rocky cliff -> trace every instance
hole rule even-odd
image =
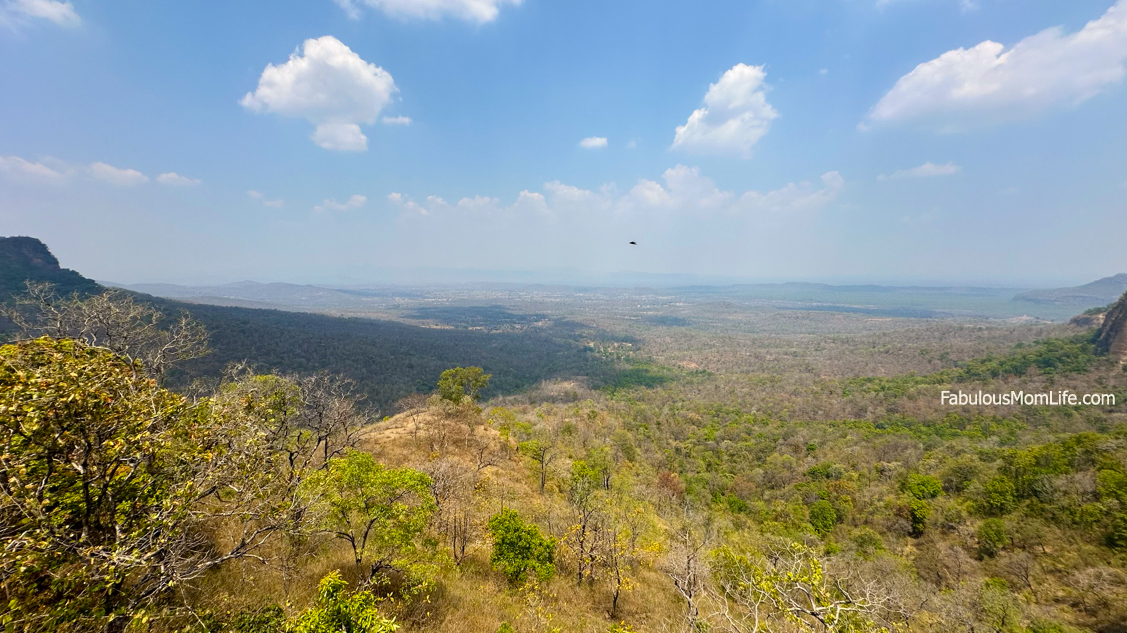
[[[0,237],[0,303],[7,301],[10,297],[23,291],[27,280],[54,283],[61,294],[68,295],[75,292],[82,293],[95,293],[100,291],[98,284],[74,271],[62,268],[57,259],[43,242],[31,237]]]
[[[1127,292],[1105,314],[1097,334],[1096,343],[1097,352],[1108,356],[1121,363],[1127,361]]]

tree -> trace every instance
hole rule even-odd
[[[193,406],[184,398],[159,387],[144,372],[140,363],[74,340],[43,338],[0,347],[0,578],[9,623],[25,631],[122,631],[132,619],[163,610],[170,587],[180,586],[226,562],[253,556],[275,534],[300,529],[304,510],[292,493],[303,474],[290,470],[276,448],[287,441],[268,437],[248,421],[260,416],[255,402],[226,408],[209,399]]]
[[[901,486],[902,491],[916,499],[923,500],[932,499],[942,494],[943,488],[942,482],[937,478],[932,476],[915,473],[910,473]]]
[[[382,581],[382,572],[394,570],[405,572],[416,580],[424,580],[426,576],[423,564],[434,558],[425,552],[420,543],[420,538],[436,508],[430,489],[432,481],[428,475],[409,468],[385,468],[369,454],[350,449],[342,458],[330,462],[328,467],[310,476],[303,487],[303,493],[313,499],[313,509],[320,515],[319,524],[326,531],[347,542],[351,547],[356,567],[365,581]]]
[[[200,357],[208,353],[207,345],[208,335],[204,327],[184,311],[168,326],[164,314],[150,305],[136,302],[131,295],[123,291],[113,290],[85,298],[76,295],[66,298],[58,296],[52,284],[28,281],[26,294],[16,297],[13,306],[0,311],[0,315],[7,317],[16,324],[23,338],[47,336],[57,339],[69,338],[78,340],[92,347],[104,347],[131,360],[141,361],[146,372],[160,383],[169,369],[179,362]]]
[[[809,510],[809,520],[815,531],[818,535],[824,537],[832,531],[836,525],[837,517],[835,510],[829,502],[823,499],[820,499],[812,504]]]
[[[348,595],[344,592],[348,582],[343,580],[338,571],[333,571],[319,582],[315,605],[297,617],[288,629],[288,633],[392,633],[399,628],[394,620],[383,618],[377,608],[378,600],[370,591],[361,591]]]
[[[438,382],[438,388],[441,398],[455,404],[459,404],[467,397],[472,400],[476,400],[481,390],[487,388],[492,375],[484,373],[481,367],[457,367],[443,371]]]
[[[551,463],[555,460],[558,455],[556,448],[556,444],[553,440],[546,438],[540,439],[533,439],[519,444],[519,450],[538,464],[539,468],[539,491],[542,496],[545,490],[547,475],[547,470]]]
[[[577,569],[577,586],[586,577],[593,579],[597,557],[599,523],[602,501],[601,494],[602,482],[600,473],[582,461],[576,461],[572,464],[569,482],[568,499],[575,512],[575,522],[571,527],[564,541],[575,557]]]
[[[991,518],[983,521],[978,528],[976,534],[980,556],[987,557],[992,557],[996,555],[1009,544],[1009,539],[1005,524],[1002,520],[995,518]]]
[[[880,618],[882,606],[890,600],[873,582],[851,582],[846,578],[835,578],[827,574],[821,561],[802,545],[792,544],[763,553],[724,547],[713,552],[710,559],[710,570],[721,598],[720,615],[736,631],[754,632],[780,630],[773,622],[780,619],[801,632],[867,633],[880,630],[875,621]]]
[[[519,582],[530,574],[542,582],[554,575],[554,555],[556,544],[555,538],[544,537],[538,528],[533,524],[525,522],[513,509],[506,509],[491,518],[488,525],[494,542],[493,550],[490,561],[493,567],[503,572],[512,584]]]

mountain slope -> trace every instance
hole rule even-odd
[[[97,293],[102,289],[97,283],[72,270],[61,268],[57,259],[43,242],[31,237],[0,237],[0,301],[23,291],[27,280],[54,283],[61,295]]]
[[[1118,299],[1127,289],[1127,273],[1122,273],[1103,278],[1077,287],[1028,291],[1015,296],[1013,300],[1031,303],[1090,307],[1106,305]]]

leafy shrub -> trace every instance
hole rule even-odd
[[[543,582],[554,574],[554,552],[556,544],[555,538],[545,538],[536,525],[525,522],[513,509],[506,509],[491,518],[488,525],[494,542],[493,550],[490,561],[493,566],[503,572],[511,582],[516,583],[530,573]]]
[[[381,617],[376,607],[378,600],[371,592],[361,591],[348,595],[344,592],[347,585],[338,572],[334,570],[320,581],[315,605],[297,617],[289,631],[293,633],[391,633],[399,628],[395,621]]]
[[[836,524],[837,516],[831,504],[825,500],[819,500],[812,504],[809,510],[809,520],[814,529],[820,536],[824,536],[831,532]]]
[[[922,499],[910,498],[907,505],[908,513],[911,524],[911,535],[917,537],[922,536],[926,528],[927,520],[930,515],[931,509],[928,503]]]
[[[1110,547],[1116,549],[1127,549],[1127,514],[1119,514],[1113,520],[1110,528],[1105,537],[1105,543]]]
[[[978,501],[978,507],[983,514],[990,516],[1002,516],[1013,510],[1017,502],[1016,489],[1013,483],[1009,478],[1000,475],[993,478],[984,484]]]
[[[1005,523],[1001,520],[996,518],[991,518],[982,522],[977,531],[976,535],[978,542],[978,547],[980,555],[984,557],[992,557],[996,555],[1009,543],[1009,539]]]
[[[842,466],[834,463],[827,462],[812,467],[806,471],[806,475],[814,480],[838,480],[842,478],[845,472]]]
[[[851,539],[856,549],[859,556],[866,559],[871,559],[876,553],[885,550],[883,541],[878,533],[870,528],[864,527],[857,530]]]
[[[940,495],[943,489],[941,481],[937,478],[929,475],[923,475],[911,472],[901,486],[902,491],[919,500],[932,499]]]

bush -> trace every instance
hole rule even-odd
[[[1110,547],[1114,549],[1127,549],[1127,514],[1119,514],[1113,520],[1109,531],[1105,537],[1105,543]]]
[[[979,508],[982,513],[989,516],[1002,516],[1012,511],[1016,504],[1016,488],[1009,478],[999,475],[990,480],[983,486],[978,503]]]
[[[341,578],[339,571],[333,571],[320,581],[315,605],[297,617],[289,631],[293,633],[392,633],[400,627],[393,621],[382,617],[376,608],[377,598],[369,591],[361,591],[347,596],[344,590],[348,583]]]
[[[908,475],[907,479],[902,483],[901,487],[902,491],[919,500],[932,499],[939,496],[943,490],[942,482],[937,478],[932,476],[913,473]]]
[[[491,518],[488,525],[494,542],[493,550],[490,561],[493,567],[503,572],[513,584],[518,582],[530,572],[540,581],[545,581],[554,574],[554,552],[556,544],[555,539],[544,537],[536,526],[525,522],[514,510],[506,509]]]
[[[923,535],[927,524],[927,520],[930,515],[931,509],[929,505],[926,501],[913,498],[908,499],[908,512],[911,523],[911,535],[918,537]]]
[[[832,531],[837,522],[837,515],[831,504],[825,500],[818,500],[809,508],[809,521],[818,535],[823,537]]]
[[[977,531],[976,535],[978,542],[979,553],[984,557],[993,557],[1003,549],[1010,542],[1005,524],[1001,519],[991,518],[982,522]]]
[[[857,551],[858,555],[865,559],[871,559],[878,552],[884,550],[884,544],[879,534],[870,528],[862,528],[857,530],[852,537],[852,541]]]

